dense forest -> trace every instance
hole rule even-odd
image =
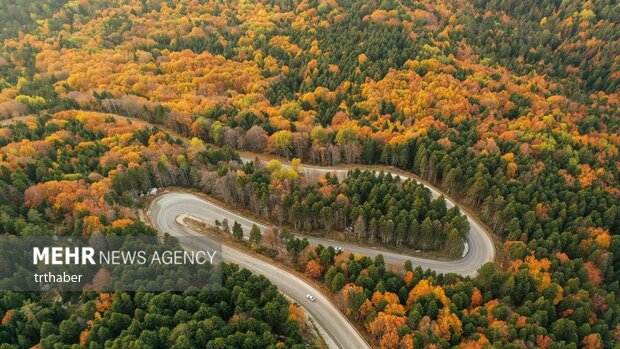
[[[283,258],[330,288],[347,316],[362,325],[376,344],[386,348],[431,346],[577,348],[610,348],[620,341],[620,181],[619,8],[615,1],[477,1],[342,0],[180,1],[19,0],[0,4],[0,41],[0,118],[40,115],[0,129],[0,232],[27,235],[46,233],[87,235],[105,229],[130,229],[137,221],[135,210],[148,188],[174,185],[199,188],[229,203],[240,204],[258,215],[303,231],[345,229],[352,225],[351,238],[375,239],[388,245],[451,249],[466,229],[454,212],[447,212],[413,184],[361,171],[342,181],[326,177],[318,183],[303,183],[296,171],[242,166],[235,149],[266,153],[317,164],[358,163],[393,166],[414,173],[436,185],[460,203],[473,209],[505,246],[496,263],[485,265],[473,279],[405,267],[394,272],[382,262],[289,240],[290,257]],[[72,332],[64,343],[77,342],[74,318],[79,311],[34,295],[6,294],[0,306],[2,341],[25,347]],[[212,315],[227,322],[232,314],[219,310],[192,321],[183,316],[193,305],[176,308],[159,336],[148,331],[146,298],[131,294],[135,326],[121,334],[106,320],[102,336],[121,346],[142,331],[153,342],[183,331],[201,340],[197,323]],[[226,337],[233,343],[246,335],[269,347],[286,335],[288,347],[301,342],[295,329],[277,327],[249,312],[265,332]],[[336,207],[346,198],[348,205],[333,222],[321,217],[321,207]],[[427,220],[439,235],[426,242],[412,233]],[[48,315],[38,328],[28,328],[26,319],[34,319],[33,306]],[[181,294],[209,308],[214,306],[209,297]],[[101,317],[113,316],[124,324],[126,312],[106,310]],[[156,128],[111,115],[134,117],[160,126]],[[230,271],[230,279],[249,277],[244,271]],[[413,212],[417,197],[424,209]],[[188,326],[175,331],[179,318]],[[95,294],[84,305],[97,303]],[[285,313],[286,302],[276,301]]]

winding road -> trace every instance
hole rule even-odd
[[[316,322],[330,347],[347,348],[370,348],[368,344],[346,317],[332,304],[328,298],[310,284],[297,276],[246,253],[224,245],[222,249],[224,260],[244,267],[255,273],[266,276],[285,294],[303,307]],[[226,218],[230,222],[238,221],[247,235],[254,223],[263,231],[269,227],[253,219],[234,212],[224,207],[189,193],[181,192],[165,192],[154,199],[147,214],[154,226],[161,231],[168,232],[174,235],[192,235],[199,234],[182,224],[178,217],[190,216],[211,224]],[[338,242],[323,238],[307,237],[311,243],[343,247],[344,250],[373,257],[382,254],[386,263],[402,265],[408,259],[415,265],[445,273],[455,273],[467,276],[475,275],[479,267],[495,258],[495,250],[493,240],[473,218],[462,211],[467,216],[470,226],[466,251],[461,259],[446,261],[427,259],[361,246],[351,243]],[[301,166],[298,170],[308,177],[320,176],[329,172],[343,179],[350,169]],[[442,194],[435,188],[422,182],[430,191],[434,199]],[[242,162],[266,160],[242,156]],[[398,173],[391,173],[403,179],[410,178],[419,182],[416,178]],[[451,209],[456,204],[446,197],[446,206]],[[309,293],[316,297],[316,302],[310,302],[305,296]],[[289,167],[290,163],[282,162],[282,166]]]

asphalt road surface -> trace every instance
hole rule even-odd
[[[347,349],[352,348],[371,348],[346,317],[318,290],[302,279],[261,259],[233,248],[223,245],[222,252],[224,261],[237,264],[255,273],[266,276],[283,293],[302,306],[315,321],[320,328],[321,332],[327,335],[326,341],[329,346]],[[242,224],[245,232],[249,232],[252,224],[251,220],[244,218],[191,194],[171,192],[159,196],[153,203],[149,211],[149,217],[153,225],[159,230],[177,236],[196,236],[201,235],[178,222],[177,217],[184,215],[192,216],[209,222],[218,219],[228,218],[232,225],[235,220]],[[314,303],[305,297],[309,294],[315,297]],[[260,229],[266,229],[265,225],[259,225]]]

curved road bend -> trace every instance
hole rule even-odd
[[[266,276],[281,291],[303,307],[316,322],[323,332],[329,336],[328,345],[344,349],[353,348],[359,349],[370,348],[368,344],[346,317],[340,312],[322,292],[298,277],[265,261],[233,248],[223,245],[222,248],[223,260],[240,265],[254,273]],[[156,228],[161,231],[180,236],[205,236],[178,223],[177,218],[184,214],[212,222],[214,217],[218,219],[227,218],[231,221],[236,220],[242,224],[245,232],[249,232],[251,221],[229,212],[194,195],[183,193],[167,193],[157,198],[153,203],[149,211],[149,217]],[[305,296],[310,293],[316,298],[315,302],[309,301]],[[265,229],[265,225],[260,225],[261,229]]]
[[[166,230],[174,228],[177,217],[184,214],[198,218],[210,224],[215,224],[215,220],[222,221],[225,217],[231,224],[235,221],[239,222],[243,228],[245,234],[248,235],[253,224],[255,224],[263,231],[269,227],[251,218],[240,215],[214,203],[203,199],[193,194],[181,192],[167,192],[157,197],[151,204],[149,217],[155,226],[165,232],[178,232],[183,234],[183,230],[179,231],[178,227],[173,230]],[[307,237],[309,242],[315,244],[322,244],[326,246],[339,246],[348,251],[373,257],[382,254],[386,263],[401,265],[409,259],[414,265],[418,265],[425,269],[429,268],[441,273],[455,273],[463,275],[474,275],[479,267],[491,259],[492,253],[486,247],[485,241],[478,241],[475,235],[473,240],[470,236],[469,250],[465,257],[455,260],[445,261],[421,258],[373,248],[360,246],[352,243],[339,242],[323,238],[313,237]],[[492,242],[489,237],[491,249],[494,251]],[[486,237],[485,233],[480,230],[479,234]],[[470,228],[473,232],[475,226],[471,224]]]
[[[465,276],[475,276],[478,269],[487,262],[492,262],[495,257],[495,248],[494,243],[490,236],[479,223],[464,211],[459,209],[467,218],[470,228],[463,258],[450,261],[440,261],[410,256],[377,249],[361,247],[354,244],[342,243],[325,239],[313,238],[309,241],[326,245],[339,246],[354,252],[366,254],[373,257],[379,254],[383,255],[386,263],[390,263],[402,265],[406,260],[410,260],[414,266],[419,265],[424,269],[429,268],[438,272],[449,273],[455,273]],[[346,169],[305,165],[301,165],[299,171],[309,178],[317,178],[328,173],[335,175],[342,180],[354,166]],[[411,179],[429,189],[433,198],[438,198],[442,193],[436,188],[412,176],[383,170],[402,179]],[[453,200],[444,195],[447,208],[458,207]],[[249,162],[257,159],[251,158],[247,153],[241,156],[241,162]],[[282,162],[283,167],[290,167],[290,162]],[[369,168],[360,167],[361,170],[374,170]],[[266,161],[261,159],[257,160]]]

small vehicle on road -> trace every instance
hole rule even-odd
[[[317,299],[315,297],[309,294],[307,294],[306,297],[308,299],[312,302],[313,302]]]
[[[343,250],[343,248],[339,246],[335,246],[337,247],[334,247],[335,252],[342,252]]]

